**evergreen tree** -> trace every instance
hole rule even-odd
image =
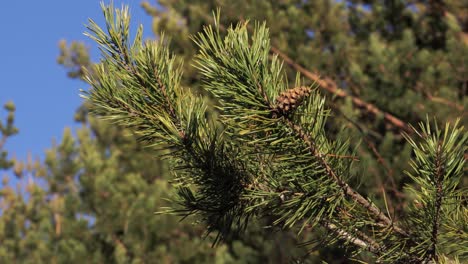
[[[9,176],[5,176],[1,191],[0,244],[0,263],[215,263],[244,263],[275,262],[283,258],[285,262],[291,255],[302,256],[306,250],[290,246],[289,253],[277,249],[281,246],[294,245],[295,239],[279,233],[264,237],[265,232],[252,231],[245,240],[234,239],[228,244],[222,244],[213,249],[211,239],[204,239],[204,226],[193,225],[194,217],[179,224],[179,217],[167,215],[155,217],[154,213],[157,208],[169,205],[164,201],[172,196],[172,190],[168,183],[166,165],[157,159],[154,150],[143,147],[130,132],[88,116],[85,104],[76,115],[76,119],[83,126],[76,131],[77,137],[73,137],[70,129],[65,129],[62,140],[48,151],[44,163],[31,160],[27,162],[15,161],[14,169],[19,185],[16,189],[8,184]],[[10,121],[9,128],[14,127]]]
[[[408,174],[413,183],[406,186],[410,204],[399,221],[387,210],[380,209],[378,204],[352,187],[353,169],[356,154],[350,150],[349,138],[338,132],[329,136],[326,126],[330,113],[325,107],[325,99],[311,86],[305,86],[298,75],[292,89],[285,78],[279,56],[286,57],[270,45],[269,31],[264,24],[243,22],[228,27],[222,26],[219,14],[214,19],[214,26],[208,26],[192,38],[198,50],[195,58],[195,70],[201,74],[201,86],[215,101],[217,115],[210,114],[206,98],[182,83],[182,67],[170,52],[163,35],[156,41],[141,41],[142,28],[138,29],[135,39],[129,40],[129,15],[127,9],[116,10],[111,6],[103,6],[106,23],[105,31],[91,21],[88,35],[100,45],[102,60],[85,73],[85,79],[93,88],[85,94],[95,114],[131,129],[147,147],[165,151],[160,157],[170,157],[179,207],[167,211],[187,216],[199,215],[207,225],[208,232],[216,232],[215,243],[229,239],[232,234],[239,234],[256,218],[269,218],[273,227],[296,230],[300,234],[307,228],[323,230],[323,245],[333,245],[340,240],[354,256],[386,262],[416,263],[438,261],[452,261],[466,258],[466,189],[459,183],[464,170],[467,135],[457,121],[440,129],[436,123],[432,129],[429,121],[421,125],[421,130],[414,129],[387,112],[392,107],[380,104],[383,110],[356,97],[352,97],[354,104],[365,106],[373,113],[383,113],[383,120],[408,133],[403,134],[415,155]],[[374,48],[385,54],[379,44],[379,36],[369,35],[370,52]],[[346,93],[337,89],[334,81],[325,79],[329,89],[342,97],[349,97]],[[439,48],[443,41],[438,37],[432,40],[430,48]],[[381,78],[369,65],[368,77]],[[415,141],[408,131],[414,131],[419,138]],[[271,49],[277,55],[270,58]],[[377,88],[383,82],[376,80]],[[334,46],[325,47],[333,52]]]
[[[354,258],[369,262],[462,262],[467,259],[467,224],[465,159],[467,135],[461,126],[467,124],[466,117],[456,124],[456,118],[465,115],[468,53],[466,7],[462,1],[361,1],[161,1],[162,10],[146,2],[141,5],[154,19],[152,30],[159,40],[142,42],[139,33],[134,41],[129,39],[128,12],[104,8],[108,27],[102,31],[91,22],[90,29],[103,51],[102,61],[94,66],[83,43],[61,41],[58,62],[67,68],[69,77],[85,79],[92,84],[88,101],[77,112],[75,120],[82,124],[75,137],[66,128],[62,141],[47,152],[45,162],[8,160],[2,145],[8,136],[15,135],[13,103],[7,103],[8,118],[2,128],[0,169],[11,168],[22,184],[16,190],[7,184],[7,176],[0,192],[0,263],[260,263],[319,262],[345,263]],[[408,125],[425,120],[427,116],[436,116],[438,120],[415,130]],[[190,217],[181,222],[178,216],[153,213],[163,209]],[[87,116],[90,109],[108,120]],[[221,16],[215,18],[208,14],[221,7]],[[323,98],[315,86],[333,95]]]
[[[2,169],[12,169],[4,177],[0,195],[1,212],[0,221],[0,263],[216,263],[285,263],[291,259],[306,255],[308,249],[296,247],[298,240],[287,232],[273,232],[269,229],[250,229],[244,237],[231,237],[230,243],[222,243],[213,249],[211,236],[206,238],[205,226],[191,223],[200,221],[192,216],[180,224],[180,217],[168,215],[155,216],[154,212],[163,206],[170,205],[167,199],[173,196],[173,190],[168,181],[170,174],[167,163],[157,157],[161,154],[161,150],[147,149],[137,138],[134,132],[98,119],[88,116],[89,104],[85,103],[76,112],[75,121],[82,125],[74,134],[69,128],[65,129],[61,142],[56,143],[47,151],[44,163],[31,158],[25,161],[7,159],[7,151],[2,149]],[[67,68],[69,78],[83,78],[83,69],[93,67],[84,43],[60,41],[58,62]],[[6,103],[7,120],[0,125],[2,134],[1,147],[7,138],[18,132],[14,124],[14,103]],[[17,186],[11,186],[8,180],[16,177]]]

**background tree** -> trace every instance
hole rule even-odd
[[[244,240],[234,239],[229,243],[212,248],[212,241],[204,238],[205,228],[200,225],[192,225],[193,219],[180,223],[177,216],[154,216],[157,208],[169,205],[165,200],[172,196],[166,166],[155,158],[155,151],[143,147],[128,130],[124,130],[87,116],[87,105],[77,111],[76,120],[82,124],[75,139],[69,129],[65,129],[62,141],[54,145],[47,153],[44,164],[31,160],[27,162],[16,161],[14,171],[20,183],[16,188],[8,184],[9,176],[5,176],[1,193],[0,244],[0,263],[83,263],[207,263],[218,262],[223,263],[268,262],[285,261],[293,255],[300,256],[306,254],[305,249],[296,249],[294,237],[279,233],[267,235],[261,230],[253,230]]]
[[[440,124],[465,114],[467,74],[466,8],[461,1],[451,1],[437,9],[431,1],[277,1],[158,1],[165,8],[160,10],[145,2],[142,7],[154,17],[153,30],[158,37],[162,30],[170,39],[168,48],[184,61],[182,86],[198,89],[201,94],[212,96],[201,88],[201,75],[193,66],[193,57],[199,50],[189,36],[201,31],[203,25],[214,23],[210,12],[221,6],[220,34],[232,23],[248,19],[268,22],[272,44],[270,53],[279,55],[291,69],[286,68],[289,80],[294,80],[297,70],[303,75],[303,84],[308,85],[315,81],[325,90],[334,94],[324,102],[332,110],[332,117],[324,123],[329,140],[350,137],[348,149],[355,149],[360,161],[349,168],[360,176],[349,181],[361,193],[370,197],[382,208],[387,205],[393,219],[398,220],[411,204],[422,209],[424,197],[415,200],[419,193],[401,188],[407,183],[413,183],[402,171],[411,169],[407,162],[414,147],[403,139],[401,131],[412,133],[407,124],[414,124],[425,119],[426,114],[435,115]],[[350,253],[339,246],[314,251],[311,247],[296,247],[297,243],[323,238],[330,231],[302,232],[303,237],[296,238],[294,232],[259,229],[265,222],[252,226],[246,233],[228,238],[214,249],[210,247],[212,240],[201,240],[205,227],[190,225],[191,220],[177,224],[179,217],[152,214],[158,207],[171,204],[160,200],[172,196],[167,162],[155,158],[161,151],[145,148],[133,133],[88,116],[88,104],[77,110],[76,120],[83,124],[75,139],[67,130],[62,141],[48,152],[45,165],[34,161],[16,162],[15,171],[19,177],[28,176],[27,187],[23,192],[7,186],[2,189],[2,202],[0,262],[66,262],[71,261],[156,263],[195,262],[285,263],[305,255],[309,249],[312,254],[301,260],[315,263],[321,259],[337,263],[348,258]],[[92,66],[85,45],[74,42],[69,46],[62,41],[59,62],[69,69],[69,77],[82,77],[84,68],[91,72]],[[373,256],[365,254],[359,258],[370,261]],[[419,217],[424,217],[423,211],[413,211]],[[455,189],[463,190],[466,181]],[[273,218],[267,217],[266,223],[270,225]],[[466,233],[466,225],[459,229]],[[384,198],[382,189],[388,190]]]

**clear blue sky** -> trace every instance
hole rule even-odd
[[[98,57],[98,51],[93,42],[83,35],[89,17],[95,20],[99,25],[103,25],[103,19],[100,7],[100,0],[70,1],[48,0],[46,1],[3,1],[1,9],[0,24],[1,31],[0,48],[2,60],[0,64],[0,106],[11,99],[16,105],[16,124],[20,131],[18,135],[10,138],[5,147],[9,152],[24,160],[30,151],[34,157],[43,159],[45,150],[50,148],[53,137],[59,142],[65,126],[74,127],[73,114],[83,100],[79,96],[79,89],[87,89],[87,83],[67,78],[65,69],[56,63],[56,58],[59,53],[58,44],[59,40],[64,39],[68,41],[77,40],[83,40],[90,48],[94,62]],[[132,29],[136,29],[138,24],[144,24],[145,37],[152,36],[151,29],[151,19],[140,7],[141,0],[132,0],[122,1],[114,0],[115,7],[120,7],[123,3],[130,6],[132,17]],[[5,113],[2,107],[0,111],[0,117],[4,121]],[[156,1],[150,1],[153,5]]]

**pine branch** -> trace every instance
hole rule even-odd
[[[300,86],[289,90],[284,90],[284,84],[280,78],[273,79],[272,76],[278,76],[282,70],[275,57],[270,61],[268,56],[269,50],[268,33],[263,26],[256,26],[250,44],[247,32],[247,27],[245,23],[229,29],[226,38],[222,40],[218,33],[209,26],[194,40],[201,50],[197,58],[197,67],[203,74],[206,88],[220,101],[221,121],[225,126],[232,140],[239,140],[245,143],[244,148],[252,151],[257,155],[261,150],[269,153],[282,162],[284,166],[298,172],[303,170],[306,187],[319,184],[324,188],[319,192],[315,189],[304,189],[298,185],[298,191],[293,190],[287,195],[279,194],[283,202],[278,206],[273,203],[273,212],[279,216],[275,224],[284,223],[284,227],[290,227],[308,215],[309,220],[316,223],[323,216],[330,217],[341,202],[338,193],[343,194],[366,210],[377,222],[367,223],[376,227],[380,221],[384,230],[392,230],[410,243],[409,234],[391,220],[376,206],[350,187],[335,170],[333,166],[339,167],[345,165],[337,162],[332,166],[325,158],[331,153],[319,152],[319,148],[329,151],[333,149],[327,141],[323,125],[327,114],[323,107],[323,101],[318,94],[310,95],[310,88]],[[293,171],[279,170],[277,178],[285,177],[288,181],[297,181],[299,176],[294,176]],[[258,76],[264,85],[268,85],[267,94],[269,100],[265,100],[256,83]],[[302,161],[288,157],[292,153],[304,160],[304,170],[299,167]],[[271,176],[266,176],[274,187],[281,183]],[[324,205],[324,197],[335,197],[329,204]],[[304,129],[300,124],[307,124],[308,130]],[[344,147],[338,143],[336,150]],[[317,139],[322,140],[318,144]]]
[[[103,118],[111,119],[120,125],[131,128],[136,132],[140,140],[148,143],[148,147],[167,150],[163,157],[171,157],[174,172],[176,175],[174,183],[178,192],[178,203],[183,209],[171,209],[170,212],[186,216],[199,213],[208,225],[208,232],[218,232],[215,243],[235,230],[244,230],[251,213],[245,211],[250,201],[242,200],[246,187],[254,174],[246,161],[239,159],[238,152],[230,143],[223,140],[224,134],[217,121],[207,117],[207,106],[204,99],[180,85],[180,65],[175,64],[175,58],[170,55],[162,37],[159,42],[149,41],[145,43],[141,42],[142,28],[140,27],[132,45],[130,45],[128,25],[129,21],[128,9],[114,10],[113,5],[107,6],[102,5],[106,21],[107,33],[91,20],[88,28],[91,33],[86,34],[100,44],[103,60],[95,66],[92,72],[85,72],[85,80],[93,87],[89,92],[85,92],[85,96],[92,104],[91,111]]]
[[[463,155],[466,151],[468,138],[468,133],[463,133],[463,127],[458,127],[458,121],[451,127],[447,124],[443,132],[436,127],[432,130],[428,121],[425,125],[421,124],[422,133],[415,130],[421,142],[417,143],[406,134],[405,137],[414,149],[415,157],[411,162],[414,172],[408,174],[416,183],[418,187],[407,186],[408,190],[416,197],[415,205],[410,208],[409,226],[419,234],[420,243],[412,246],[412,251],[419,255],[421,259],[438,261],[443,254],[458,255],[462,256],[467,253],[461,253],[464,243],[466,247],[466,241],[459,244],[453,242],[459,239],[463,240],[463,233],[466,237],[466,230],[452,231],[460,227],[460,221],[468,221],[467,215],[461,218],[457,214],[463,210],[463,198],[466,194],[466,189],[459,189],[460,180],[463,174],[465,160]],[[455,249],[453,253],[445,249],[448,238]]]
[[[428,93],[424,93],[426,97],[430,100],[434,102],[443,104],[448,106],[454,108],[459,111],[462,112],[464,111],[464,107],[461,105],[455,103],[444,98],[434,96],[427,92]],[[466,115],[466,112],[464,112],[464,115]]]
[[[299,72],[307,78],[315,83],[319,84],[320,87],[341,98],[350,97],[353,103],[360,108],[365,110],[375,115],[383,115],[384,119],[385,120],[402,131],[403,132],[411,134],[413,131],[408,125],[407,123],[400,119],[387,112],[381,110],[373,104],[368,103],[357,97],[348,94],[344,91],[338,88],[338,85],[331,79],[327,77],[322,77],[309,71],[297,63],[292,59],[284,53],[274,46],[270,46],[271,53],[278,55],[287,64],[294,69]],[[224,25],[217,23],[214,24],[222,31],[226,31],[226,27]],[[206,14],[199,14],[210,22],[214,20]]]
[[[271,45],[270,49],[271,53],[278,55],[285,62],[294,69],[302,74],[307,78],[316,83],[322,88],[341,98],[350,97],[353,103],[360,108],[365,110],[376,115],[383,115],[385,120],[401,130],[402,132],[411,133],[413,132],[407,124],[407,123],[389,113],[383,111],[378,108],[374,105],[366,102],[359,98],[348,94],[344,91],[338,88],[337,84],[334,81],[327,77],[322,77],[309,71],[297,63],[284,53],[277,48]],[[226,27],[218,23],[217,27],[223,31],[226,31]],[[213,20],[206,15],[201,15],[208,20]]]
[[[435,155],[435,170],[434,174],[436,191],[435,192],[435,212],[432,225],[432,235],[431,239],[432,243],[431,247],[428,252],[429,255],[437,261],[438,261],[438,257],[436,253],[437,238],[439,230],[440,222],[440,212],[442,204],[442,200],[444,195],[443,190],[443,176],[445,173],[445,167],[443,163],[441,144],[439,141]]]
[[[450,131],[447,125],[443,138],[437,128],[433,135],[428,127],[424,128],[424,136],[416,132],[423,140],[422,146],[417,144],[406,136],[415,149],[416,159],[412,164],[417,175],[409,175],[422,190],[410,189],[424,203],[423,210],[412,208],[413,216],[404,230],[371,201],[355,191],[347,182],[348,173],[352,155],[347,155],[349,144],[338,139],[329,141],[324,127],[329,113],[324,107],[324,99],[310,87],[301,86],[298,75],[295,88],[287,89],[289,84],[285,81],[279,54],[270,58],[269,32],[265,25],[256,24],[251,37],[246,22],[229,28],[225,38],[220,37],[219,28],[206,27],[194,40],[200,49],[196,59],[196,66],[203,76],[204,86],[218,101],[219,119],[208,119],[203,99],[180,87],[180,68],[173,66],[174,60],[162,42],[142,44],[138,38],[133,46],[128,44],[128,11],[117,12],[115,24],[111,8],[105,8],[108,35],[92,23],[89,29],[94,33],[93,38],[100,44],[104,59],[86,79],[94,88],[87,94],[98,114],[135,129],[153,146],[163,144],[169,147],[176,175],[175,184],[178,191],[178,202],[183,208],[170,211],[184,215],[199,214],[208,226],[208,232],[218,232],[215,242],[226,238],[235,231],[243,231],[251,217],[273,217],[272,225],[287,228],[311,226],[321,225],[332,233],[328,242],[339,239],[375,254],[379,260],[398,261],[437,260],[448,237],[442,230],[455,235],[454,227],[464,219],[450,211],[452,207],[461,207],[463,194],[456,189],[463,170],[465,145],[468,135],[461,136],[461,128]],[[348,96],[330,80],[320,81],[340,97]],[[352,96],[354,103],[374,113],[382,113],[379,109]],[[391,115],[385,119],[404,130],[407,125]],[[455,246],[456,255],[461,251]],[[219,25],[219,17],[214,24]]]

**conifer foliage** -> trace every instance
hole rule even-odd
[[[329,135],[326,128],[330,115],[324,97],[316,90],[317,84],[306,85],[297,75],[294,84],[290,84],[278,54],[271,56],[270,32],[265,23],[238,22],[235,26],[222,27],[219,11],[214,17],[214,25],[205,26],[202,31],[193,36],[197,51],[194,60],[195,69],[201,76],[202,93],[195,87],[183,84],[183,68],[176,56],[171,55],[168,42],[162,34],[158,41],[143,41],[141,26],[132,41],[129,36],[130,15],[127,8],[116,9],[111,5],[102,5],[107,24],[102,29],[91,20],[87,35],[98,43],[101,50],[101,61],[85,72],[85,79],[92,87],[82,94],[91,105],[91,111],[96,115],[133,131],[143,145],[169,161],[177,194],[175,201],[178,205],[163,212],[199,216],[207,226],[207,231],[216,233],[215,243],[228,240],[234,234],[240,237],[254,219],[267,219],[274,228],[293,230],[299,234],[313,230],[322,231],[322,246],[332,246],[339,241],[357,258],[390,263],[408,263],[449,262],[467,259],[467,224],[466,190],[460,183],[465,170],[465,157],[468,135],[458,122],[440,129],[429,122],[423,123],[421,130],[405,136],[414,151],[414,159],[411,163],[412,170],[408,174],[413,182],[406,185],[414,204],[398,219],[380,202],[369,198],[354,185],[359,175],[354,173],[356,153],[351,146],[350,139],[341,133]],[[215,111],[210,110],[213,102]]]
[[[14,126],[15,112],[16,108],[13,102],[8,102],[4,105],[4,109],[8,112],[5,124],[2,121],[0,124],[0,136],[1,134],[0,141],[0,169],[7,169],[14,165],[12,161],[8,160],[7,155],[7,151],[3,149],[7,139],[12,136],[18,133],[18,128]]]

